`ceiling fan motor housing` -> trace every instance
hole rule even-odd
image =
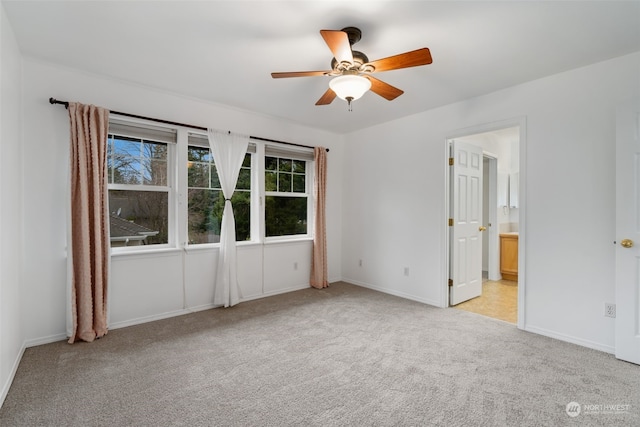
[[[352,52],[354,63],[350,66],[345,68],[344,64],[340,64],[335,58],[332,59],[331,64],[331,69],[335,70],[335,71],[339,72],[347,70],[358,70],[363,71],[365,70],[360,70],[365,63],[366,65],[369,61],[368,57],[364,53],[357,51],[353,50]]]

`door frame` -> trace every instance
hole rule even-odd
[[[499,258],[498,254],[499,248],[499,232],[497,226],[497,160],[497,156],[489,152],[483,151],[483,158],[488,159],[489,170],[488,171],[488,183],[489,191],[488,198],[489,202],[488,211],[488,218],[484,218],[484,222],[492,225],[487,228],[488,258],[488,280],[500,280],[501,276],[499,266]]]
[[[526,163],[526,116],[512,118],[468,127],[452,131],[445,135],[442,147],[443,153],[443,170],[445,186],[444,192],[441,247],[443,252],[441,307],[449,308],[449,289],[450,255],[449,229],[448,220],[450,216],[450,190],[449,141],[453,139],[519,126],[519,210],[518,215],[519,219],[518,264],[518,304],[517,327],[524,330],[526,325],[526,306],[525,302],[526,274]]]

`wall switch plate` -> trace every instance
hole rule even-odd
[[[604,315],[607,317],[615,318],[616,316],[616,305],[611,303],[605,303],[605,311]]]

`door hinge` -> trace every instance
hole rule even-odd
[[[453,218],[449,218],[448,220],[448,224],[449,226],[453,226],[454,225],[453,220]]]
[[[449,159],[449,164],[450,166],[454,165],[454,159],[455,158],[451,157]]]
[[[448,286],[453,286],[453,281],[452,279],[448,279]]]

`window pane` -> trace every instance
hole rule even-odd
[[[167,164],[166,160],[155,160],[144,160],[145,168],[144,184],[149,185],[167,186]]]
[[[306,192],[305,179],[305,175],[293,175],[293,192],[297,192],[304,193]]]
[[[251,168],[251,154],[247,153],[245,156],[242,166],[244,168]]]
[[[209,165],[200,163],[191,162],[188,168],[188,187],[209,188]]]
[[[215,165],[211,165],[211,188],[220,189],[221,189],[221,185],[220,183],[218,174]]]
[[[168,148],[166,144],[163,144],[151,142],[143,142],[143,149],[144,147],[143,155],[145,158],[142,163],[146,167],[141,171],[145,180],[142,182],[147,185],[156,185],[167,186],[167,156]]]
[[[117,136],[113,136],[114,140],[114,155],[121,155],[131,157],[140,157],[140,141],[133,139]]]
[[[268,191],[277,191],[277,173],[275,172],[266,172],[265,175],[265,190]]]
[[[166,162],[167,156],[167,145],[153,142],[145,141],[144,146],[143,156],[153,159],[165,160]]]
[[[232,197],[232,201],[236,230],[236,241],[247,241],[251,239],[251,230],[250,226],[251,210],[250,191],[236,191]]]
[[[307,197],[289,197],[267,196],[265,202],[265,215],[266,237],[303,234],[307,234]]]
[[[189,189],[188,194],[189,211],[188,218],[188,236],[190,244],[217,243],[220,241],[221,222],[225,201],[221,190],[195,189]],[[250,240],[251,236],[250,231],[250,212],[251,208],[250,197],[250,192],[246,191],[235,191],[232,201],[236,226],[236,240],[241,241]]]
[[[278,170],[282,172],[291,172],[292,162],[290,159],[279,159],[279,165]]]
[[[121,154],[114,154],[112,166],[113,166],[113,182],[117,184],[141,184],[141,178],[140,171],[142,167],[138,158],[129,157]]]
[[[225,201],[221,190],[216,168],[210,155],[205,156],[204,151],[195,147],[189,147],[191,159],[189,168],[188,193],[188,239],[190,244],[216,243],[220,241],[221,220]],[[236,241],[251,240],[251,206],[250,202],[251,196],[251,155],[247,154],[244,159],[243,166],[240,172],[235,192],[232,201],[236,226]],[[210,159],[209,163],[196,161],[195,158]]]
[[[188,161],[206,162],[210,162],[211,158],[210,154],[210,150],[206,148],[194,147],[188,147]]]
[[[117,184],[150,185],[167,186],[168,164],[167,160],[168,148],[167,144],[147,141],[114,135],[110,135],[108,168],[109,168],[109,182]]]
[[[292,185],[291,174],[284,173],[280,173],[278,177],[279,181],[278,191],[281,192],[291,192],[292,190]]]
[[[188,238],[190,244],[213,243],[218,243],[220,240],[220,220],[222,213],[224,201],[221,190],[197,189],[188,189]]]
[[[109,182],[120,184],[140,184],[138,172],[140,169],[138,162],[140,151],[140,143],[130,139],[112,135],[109,135],[108,154]]]
[[[112,247],[163,244],[168,243],[168,193],[164,192],[113,190],[109,190],[110,234]]]
[[[304,161],[297,160],[293,160],[292,167],[292,171],[296,173],[305,173],[306,166],[306,162]]]
[[[250,190],[251,188],[251,171],[250,169],[242,168],[239,173],[238,181],[236,187],[236,189],[243,190]]]
[[[265,157],[265,170],[269,171],[273,171],[277,170],[277,158],[271,157]]]
[[[122,137],[114,136],[112,154],[113,160],[112,164],[113,170],[113,182],[119,184],[141,184],[141,177],[140,172],[142,169],[140,162],[140,141],[135,141],[130,139],[126,139]]]

